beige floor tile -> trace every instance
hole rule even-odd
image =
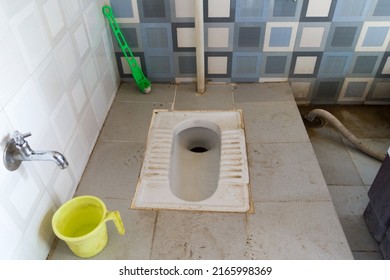
[[[357,251],[379,251],[379,247],[369,232],[363,217],[363,213],[369,202],[369,200],[365,186],[328,186],[339,218],[351,249]]]
[[[160,102],[161,103],[173,103],[175,91],[176,91],[176,84],[152,84],[152,91],[147,94],[142,93],[134,83],[123,83],[118,90],[118,92],[115,98],[115,101],[130,101],[156,103]]]
[[[109,198],[128,199],[132,198],[135,188],[140,170],[142,165],[144,153],[144,144],[131,142],[112,142],[98,141],[92,154],[89,161],[81,181],[76,192],[77,195],[96,195],[102,198]]]
[[[103,140],[126,141],[146,141],[152,115],[153,109],[170,109],[171,105],[167,103],[153,103],[119,102],[113,102],[112,106],[101,132],[100,139]]]
[[[308,142],[309,140],[308,136],[298,111],[296,104],[293,102],[259,102],[255,103],[244,103],[236,104],[237,109],[243,109],[244,121],[246,132],[246,139],[247,143],[299,142]]]
[[[352,259],[353,257],[344,234],[341,226],[337,218],[332,202],[256,202],[255,207],[256,214],[252,215],[248,215],[248,228],[250,249],[252,258],[257,259]]]
[[[203,96],[196,93],[196,85],[194,84],[183,85],[178,85],[177,90],[175,103],[174,108],[176,110],[233,110],[233,100],[232,85],[206,85],[206,91]]]
[[[251,144],[248,145],[248,153],[250,173],[250,180],[254,201],[332,201],[313,150],[311,144],[307,142],[300,143],[285,143]]]
[[[237,103],[257,102],[293,101],[294,103],[294,98],[291,89],[287,83],[266,83],[264,84],[238,84],[234,86],[234,102]]]
[[[235,259],[249,259],[249,255],[247,246],[246,219],[245,214],[193,212],[183,211],[159,211],[158,214],[151,259],[207,259],[212,260]]]
[[[113,260],[134,259],[138,260],[149,259],[151,250],[154,229],[156,217],[156,212],[152,211],[145,211],[129,210],[130,200],[126,199],[103,199],[109,211],[119,211],[125,228],[125,233],[123,236],[118,234],[113,222],[109,220],[106,224],[108,233],[108,242],[105,248],[97,255],[89,259],[98,260]],[[81,259],[72,253],[64,241],[58,240],[54,251],[50,259],[58,260],[65,259]]]

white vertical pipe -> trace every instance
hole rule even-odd
[[[197,93],[202,95],[205,91],[205,76],[204,53],[204,32],[203,9],[203,0],[195,0],[195,22],[196,44],[196,56],[197,78]]]

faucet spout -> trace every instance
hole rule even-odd
[[[15,131],[14,136],[7,144],[5,149],[4,154],[3,160],[7,169],[13,171],[17,169],[20,165],[22,161],[52,161],[56,163],[61,169],[67,168],[69,164],[65,157],[60,153],[56,151],[36,151],[31,148],[28,143],[24,138],[30,136],[30,133],[25,134]]]
[[[60,153],[56,151],[33,151],[28,155],[26,155],[22,153],[15,153],[13,154],[13,158],[16,162],[16,160],[25,161],[52,161],[56,163],[61,169],[65,169],[69,165],[65,157]]]

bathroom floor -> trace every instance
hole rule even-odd
[[[307,128],[308,133],[333,201],[355,259],[383,259],[376,242],[369,233],[362,215],[369,201],[367,193],[381,165],[379,161],[373,159],[357,150],[338,132],[330,126],[325,126],[321,128]],[[345,106],[329,105],[315,106],[299,106],[301,114],[306,113],[315,108],[323,109],[331,113],[339,120],[358,138],[377,151],[385,153],[390,146],[390,106]]]
[[[312,259],[381,259],[375,243],[370,237],[360,215],[368,201],[366,192],[380,165],[349,147],[336,133],[327,128],[306,131],[290,88],[287,83],[270,84],[208,85],[206,94],[201,96],[195,94],[195,84],[170,85],[166,84],[154,84],[150,94],[140,94],[134,84],[122,84],[113,103],[81,181],[75,195],[96,195],[105,202],[109,210],[119,210],[126,230],[124,237],[118,234],[112,222],[108,222],[109,241],[106,248],[92,259]],[[242,109],[243,111],[254,213],[229,213],[159,210],[131,210],[130,206],[141,167],[150,122],[153,109],[196,110],[223,110]],[[77,259],[62,240],[57,240],[48,259]],[[365,137],[382,148],[390,143],[388,121],[386,126],[382,125],[384,136],[377,129]],[[300,107],[301,111],[309,107]]]

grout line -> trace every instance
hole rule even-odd
[[[156,214],[154,224],[153,233],[151,245],[150,250],[149,259],[153,258],[152,257],[152,253],[154,245],[155,237],[156,233],[157,221],[159,213],[159,211],[156,211]]]
[[[176,85],[174,93],[174,96],[171,108],[172,112],[174,109],[175,104],[176,102],[176,94],[177,96],[178,85]]]

